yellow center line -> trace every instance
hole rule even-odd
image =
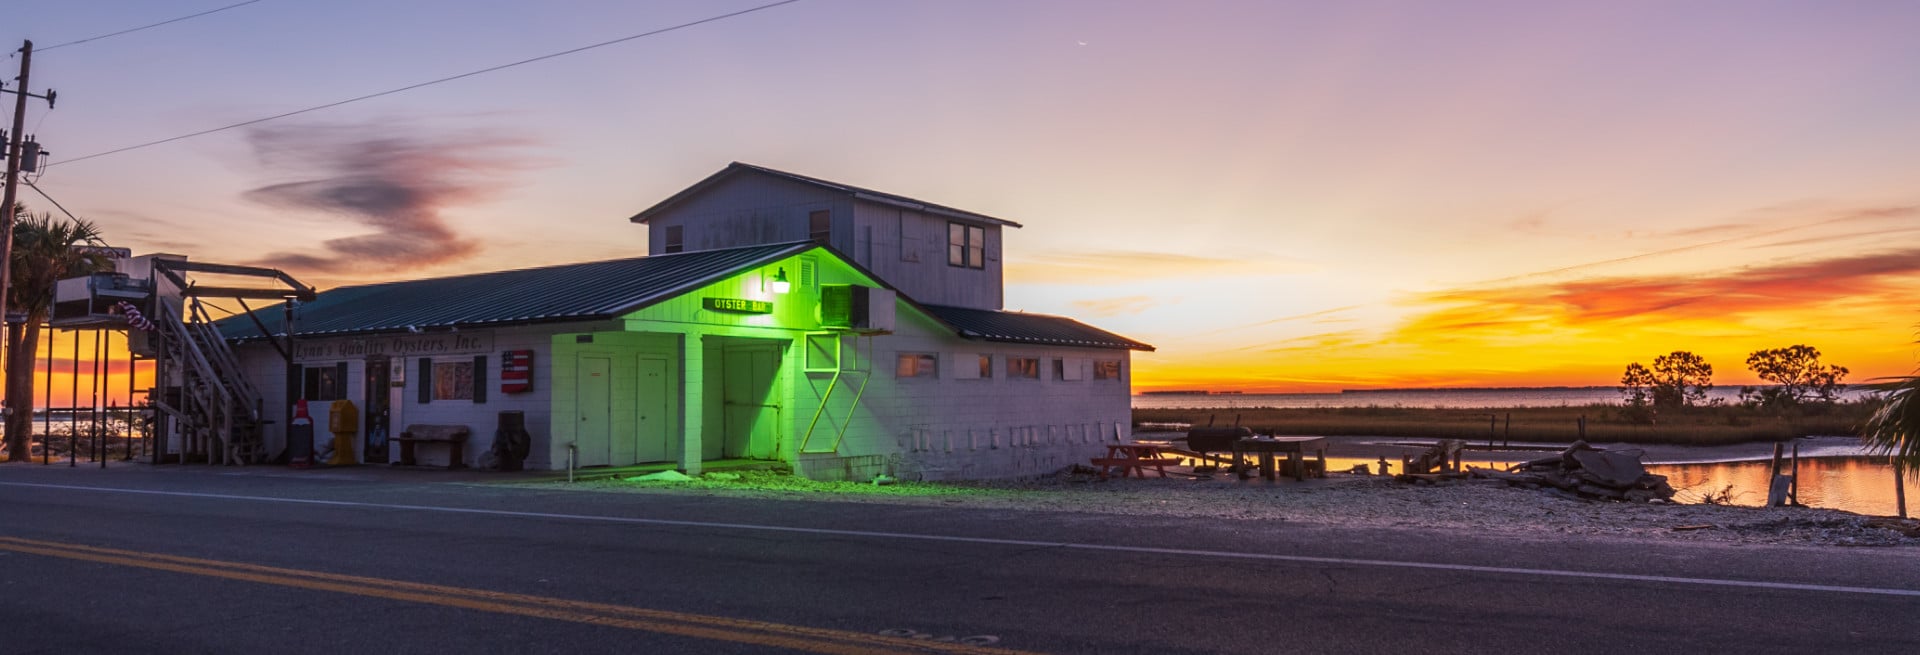
[[[250,564],[11,537],[0,537],[0,550],[213,577],[430,604],[723,641],[737,642],[812,652],[853,655],[910,651],[978,655],[1025,655],[1018,651],[890,637],[872,634],[555,598]]]

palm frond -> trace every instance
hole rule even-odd
[[[1862,428],[1862,438],[1870,452],[1877,456],[1886,456],[1892,462],[1910,472],[1920,471],[1920,376],[1911,376],[1865,386],[1869,388],[1884,393],[1884,403]]]

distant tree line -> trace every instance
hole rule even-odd
[[[1754,351],[1746,360],[1747,367],[1762,380],[1772,383],[1771,387],[1741,386],[1740,397],[1742,405],[1777,411],[1800,407],[1829,405],[1836,402],[1847,386],[1841,382],[1850,371],[1845,367],[1822,363],[1818,349],[1805,345]],[[1697,355],[1686,350],[1655,357],[1650,368],[1638,362],[1629,363],[1622,375],[1620,389],[1631,416],[1650,418],[1654,409],[1687,407],[1705,403],[1707,392],[1712,389],[1713,366]]]

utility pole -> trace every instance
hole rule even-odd
[[[12,126],[6,146],[6,164],[3,194],[0,194],[0,317],[8,314],[9,300],[8,293],[12,279],[11,254],[14,239],[18,178],[22,165],[22,143],[28,97],[37,97],[48,101],[51,108],[54,94],[36,95],[30,93],[29,80],[33,43],[27,39],[20,50],[21,62],[16,88],[8,91],[16,95]],[[10,428],[5,434],[10,460],[24,458],[28,441],[25,434],[17,434]],[[11,408],[15,405],[13,368],[10,361],[17,349],[7,348],[5,362],[5,394],[7,406]],[[30,416],[20,421],[9,415],[7,419],[7,427],[11,428],[20,423],[30,423]]]

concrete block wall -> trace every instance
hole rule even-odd
[[[814,479],[867,479],[882,473],[908,479],[985,479],[1043,475],[1105,454],[1105,445],[1131,439],[1130,364],[1129,351],[996,343],[959,339],[943,328],[903,312],[901,325],[894,334],[860,339],[859,352],[869,358],[872,380],[837,451],[829,456],[795,452],[795,471]],[[901,379],[894,373],[898,353],[932,353],[940,360],[935,377]],[[953,369],[954,355],[986,354],[994,358],[992,379],[956,379]],[[795,386],[797,414],[812,415],[830,375],[812,374]],[[1035,357],[1041,360],[1041,379],[1009,379],[1005,374],[1007,357]],[[1093,380],[1091,367],[1096,360],[1120,360],[1122,375],[1118,380]],[[1080,380],[1056,379],[1054,358],[1083,368]],[[827,416],[847,421],[842,389],[836,391]],[[794,428],[796,445],[806,427],[803,422]]]

